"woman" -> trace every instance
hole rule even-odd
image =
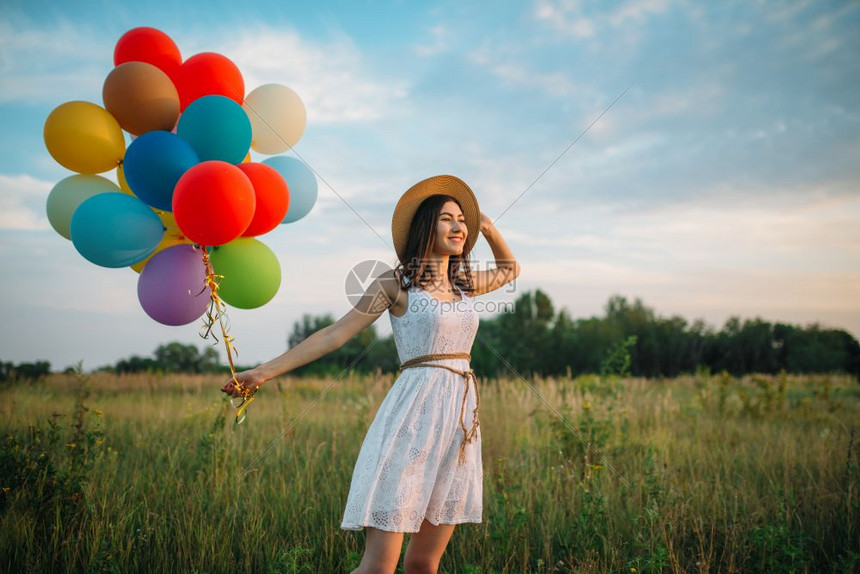
[[[435,572],[457,523],[482,521],[482,472],[477,380],[469,365],[469,355],[479,322],[473,303],[474,297],[496,290],[518,276],[520,268],[508,246],[487,216],[480,212],[476,198],[468,186],[456,177],[444,175],[420,181],[402,196],[395,209],[391,228],[399,266],[375,279],[357,305],[333,325],[321,329],[279,357],[236,376],[241,385],[256,390],[267,381],[338,349],[388,309],[402,371],[380,406],[357,459],[341,528],[352,530],[367,528],[365,552],[356,573],[395,572],[405,532],[413,532],[403,560],[406,573]],[[467,257],[482,232],[493,251],[496,269],[472,272]],[[228,394],[238,394],[231,380],[221,389]]]

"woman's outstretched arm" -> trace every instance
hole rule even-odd
[[[256,390],[267,381],[318,359],[338,349],[365,328],[370,325],[393,303],[399,292],[399,288],[395,285],[393,271],[389,271],[373,281],[357,304],[337,322],[317,331],[281,355],[252,369],[236,373],[236,379],[245,387]],[[231,378],[222,388],[222,391],[232,396],[240,395]],[[379,305],[380,300],[389,302],[384,306]]]

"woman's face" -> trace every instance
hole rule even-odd
[[[437,220],[436,230],[435,251],[440,254],[451,255],[457,255],[462,254],[468,233],[468,231],[465,221],[465,217],[457,203],[453,201],[448,201],[443,206]]]

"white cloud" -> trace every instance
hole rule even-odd
[[[42,230],[50,228],[45,213],[45,202],[53,184],[49,182],[35,178],[29,175],[12,175],[0,174],[0,230]]]
[[[579,10],[579,2],[564,0],[557,2],[546,0],[541,0],[535,6],[534,15],[537,20],[546,22],[552,27],[577,39],[586,39],[594,36],[596,26],[593,20],[582,15]]]
[[[386,78],[369,64],[351,39],[343,37],[327,44],[308,42],[293,30],[264,28],[255,30],[246,29],[234,40],[230,40],[215,50],[231,58],[243,73],[247,92],[262,84],[277,83],[289,86],[301,97],[307,109],[309,125],[375,121],[386,116],[396,102],[408,96],[408,86],[404,80]]]
[[[561,73],[554,73],[544,74],[531,71],[523,65],[514,63],[499,63],[490,68],[492,73],[508,83],[539,88],[544,92],[553,96],[563,96],[573,94],[576,90],[575,84]]]
[[[815,272],[824,270],[837,271],[851,269],[860,272],[860,228],[856,224],[860,211],[860,197],[823,197],[811,189],[805,198],[794,197],[793,201],[781,193],[764,199],[747,200],[725,193],[713,196],[704,189],[700,200],[686,203],[667,205],[659,209],[620,217],[613,235],[623,241],[651,251],[654,261],[668,261],[672,264],[701,266],[703,262],[720,269],[756,269],[776,272],[793,267]]]
[[[630,0],[611,12],[607,11],[595,16],[586,15],[582,5],[577,0],[538,0],[533,13],[536,20],[546,23],[561,33],[579,40],[586,40],[594,38],[601,30],[609,27],[632,26],[639,26],[647,21],[650,16],[666,12],[670,4],[670,0]]]
[[[448,50],[449,44],[448,40],[449,34],[448,30],[444,26],[438,25],[430,29],[431,40],[425,43],[416,45],[414,48],[415,53],[419,56],[425,57],[434,56]]]
[[[634,261],[671,267],[712,265],[719,269],[743,267],[776,270],[794,267],[805,269],[860,270],[860,228],[855,224],[860,216],[860,196],[841,195],[835,184],[783,193],[763,194],[755,190],[702,188],[695,200],[666,204],[659,208],[620,212],[598,205],[560,210],[536,209],[531,199],[518,204],[523,220],[540,221],[540,225],[515,225],[516,219],[505,217],[505,226],[514,226],[507,232],[518,245],[554,250],[554,255],[566,251],[574,257],[586,250],[601,262]]]
[[[101,89],[105,76],[113,66],[113,38],[90,33],[85,29],[67,22],[60,22],[55,28],[45,29],[13,26],[10,22],[0,20],[0,74],[3,78],[3,88],[0,92],[0,103],[16,102],[30,104],[46,103],[53,104],[76,99],[83,99],[100,103]]]
[[[625,286],[637,288],[647,285],[671,286],[677,279],[670,273],[663,271],[636,270],[622,264],[576,258],[571,258],[563,261],[554,260],[550,261],[529,261],[525,265],[528,269],[528,280],[538,285],[551,284],[562,284],[574,286],[601,286],[610,291]]]
[[[386,115],[397,100],[405,98],[409,87],[402,79],[386,78],[369,64],[351,39],[342,37],[330,42],[310,42],[294,31],[263,27],[259,29],[246,29],[218,46],[213,38],[177,34],[174,39],[187,57],[198,47],[223,54],[235,62],[244,76],[247,92],[264,83],[279,83],[289,86],[299,94],[307,108],[309,123],[320,124],[373,121]],[[116,38],[109,34],[99,35],[83,27],[63,22],[51,28],[16,27],[0,20],[0,70],[3,80],[0,102],[43,103],[57,104],[63,101],[82,99],[100,103],[102,83],[113,66],[112,54]]]
[[[692,114],[697,115],[712,113],[722,102],[726,90],[724,84],[708,79],[703,79],[698,82],[683,86],[673,85],[664,91],[653,94],[650,104],[643,102],[643,107],[648,111],[643,113],[643,117],[647,114],[652,116],[656,114],[671,116]],[[708,73],[711,77],[724,75],[720,71],[712,70]]]
[[[540,288],[549,293],[557,307],[568,307],[576,317],[594,314],[612,293],[639,298],[663,315],[680,314],[691,320],[700,317],[717,327],[731,315],[804,323],[820,320],[829,325],[860,333],[860,300],[856,295],[860,286],[860,229],[855,225],[860,213],[860,198],[835,196],[810,188],[807,197],[743,197],[709,196],[709,189],[701,192],[706,199],[652,210],[621,214],[600,208],[524,217],[534,224],[523,227],[515,220],[503,222],[504,235],[525,267],[518,290]]]
[[[828,11],[815,17],[801,12],[810,4],[803,2],[788,5],[772,14],[769,7],[765,8],[766,17],[780,27],[778,35],[777,46],[783,49],[793,51],[803,62],[813,62],[827,56],[832,56],[840,50],[847,54],[856,49],[856,40],[849,46],[845,46],[845,40],[854,39],[853,29],[839,30],[840,24],[853,21],[851,13],[858,9],[857,3],[845,3],[839,7],[824,5]],[[839,65],[839,71],[843,72],[844,68]]]
[[[533,64],[528,62],[521,55],[512,53],[507,47],[485,43],[470,53],[468,58],[472,63],[485,69],[508,85],[529,90],[538,90],[552,97],[574,99],[578,101],[594,101],[597,97],[597,92],[592,83],[581,81],[576,83],[565,72],[542,72],[534,69]]]
[[[702,188],[699,199],[656,209],[622,212],[592,204],[552,210],[531,199],[518,204],[516,213],[504,217],[500,228],[516,256],[523,262],[520,290],[544,288],[559,307],[567,306],[579,315],[594,313],[612,292],[640,298],[663,314],[680,313],[689,318],[703,317],[717,325],[730,315],[763,316],[775,320],[808,322],[819,318],[834,326],[860,330],[860,300],[856,296],[860,281],[860,197],[841,195],[835,184],[778,194],[763,195],[754,190],[721,190]]]
[[[628,20],[632,20],[638,23],[644,22],[650,15],[663,13],[667,10],[670,3],[668,0],[631,0],[622,5],[613,13],[609,17],[609,21],[612,25],[617,26],[623,24]]]
[[[809,0],[798,1],[775,4],[760,4],[767,19],[771,21],[785,21],[794,19],[795,16],[812,4]]]

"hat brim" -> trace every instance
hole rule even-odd
[[[460,205],[465,218],[468,234],[463,250],[464,254],[469,253],[477,241],[480,231],[480,212],[477,200],[474,194],[467,184],[455,176],[447,175],[440,175],[423,180],[415,184],[405,192],[396,205],[392,220],[392,234],[395,250],[400,261],[405,263],[406,251],[411,223],[417,210],[423,201],[433,195],[447,195],[456,199]]]

